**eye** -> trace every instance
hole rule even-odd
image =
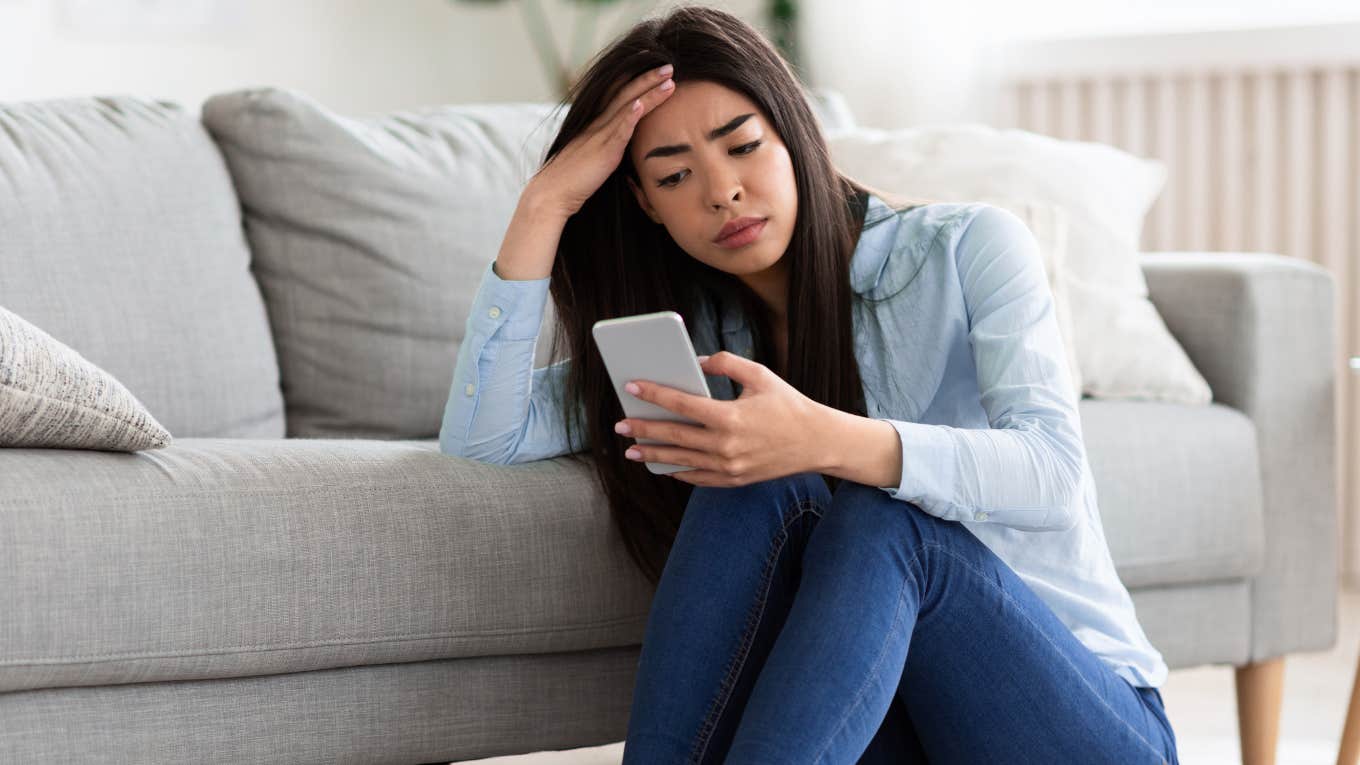
[[[758,140],[732,149],[730,153],[740,156],[744,156],[751,153],[762,144],[762,141]],[[657,181],[657,185],[663,187],[669,187],[677,185],[682,178],[682,171]]]

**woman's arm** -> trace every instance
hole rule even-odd
[[[962,291],[982,408],[986,411],[990,428],[972,429],[880,418],[898,434],[898,452],[888,449],[884,427],[842,417],[828,431],[843,445],[838,453],[855,457],[855,465],[835,468],[860,482],[876,486],[939,517],[950,520],[997,523],[1024,530],[1060,530],[1072,527],[1080,517],[1073,507],[1082,488],[1085,454],[1061,336],[1034,235],[1016,215],[998,207],[977,204],[953,242],[953,259]],[[897,484],[882,480],[892,477],[886,465],[892,453],[900,459]]]

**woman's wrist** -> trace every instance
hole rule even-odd
[[[819,404],[823,410],[820,416],[825,424],[813,430],[821,447],[817,462],[820,466],[816,472],[874,487],[895,487],[900,485],[902,452],[899,433],[889,422],[853,414]]]

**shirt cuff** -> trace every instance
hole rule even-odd
[[[878,417],[896,428],[902,445],[901,483],[894,487],[879,487],[895,499],[909,502],[934,515],[950,520],[961,520],[959,510],[952,500],[956,483],[957,462],[955,451],[957,446],[948,426],[924,424]]]
[[[485,268],[480,286],[475,296],[469,315],[467,336],[477,335],[489,338],[499,330],[501,339],[514,341],[533,340],[537,338],[543,317],[546,299],[551,278],[520,280],[503,279],[493,270],[494,259]]]

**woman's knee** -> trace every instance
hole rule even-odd
[[[868,555],[898,557],[911,554],[926,541],[941,538],[938,525],[945,522],[926,513],[914,504],[895,499],[881,489],[843,480],[835,491],[827,516],[819,526],[815,534],[822,546],[840,551],[850,560]]]
[[[696,486],[691,494],[686,511],[686,517],[696,514],[697,518],[747,527],[751,524],[768,524],[785,525],[804,512],[820,513],[832,503],[832,496],[822,476],[818,473],[804,472],[734,487]]]

